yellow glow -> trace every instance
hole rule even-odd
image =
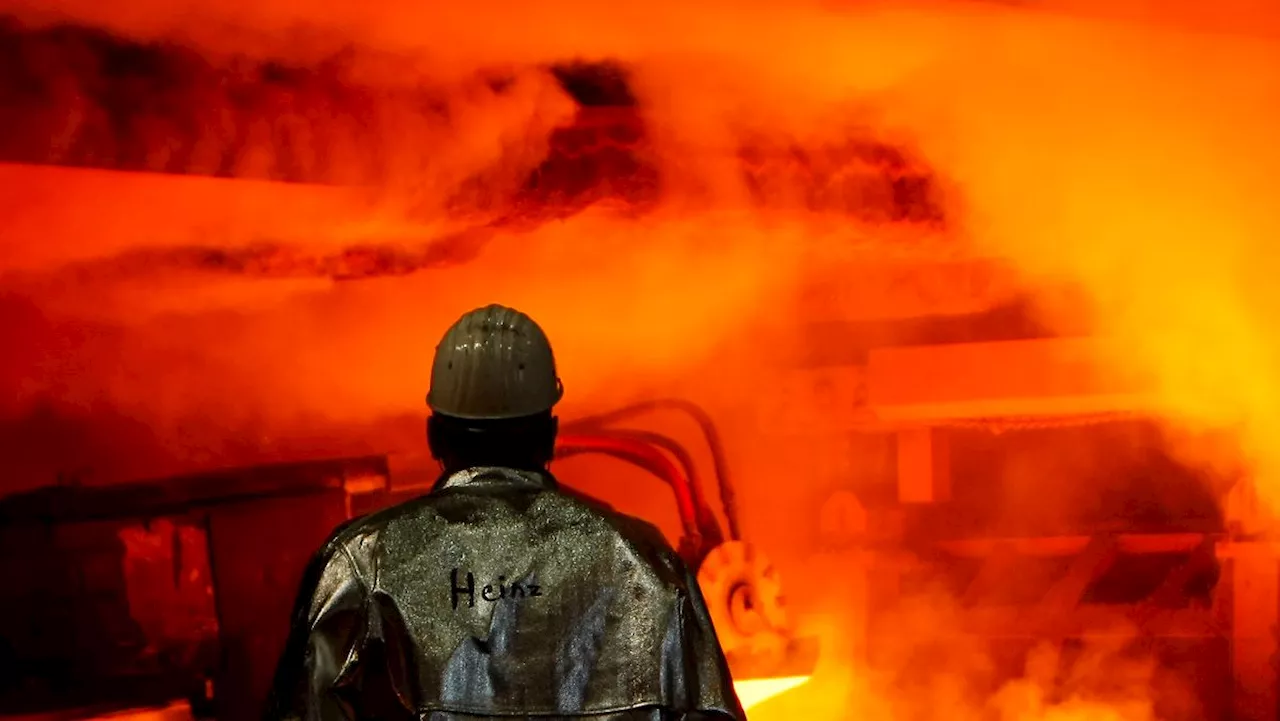
[[[773,678],[754,679],[735,682],[734,686],[744,709],[749,711],[752,707],[806,683],[811,678],[808,676],[790,676]]]
[[[177,702],[166,707],[160,708],[137,709],[113,713],[102,716],[87,719],[84,721],[192,721],[194,716],[189,705],[184,702]]]

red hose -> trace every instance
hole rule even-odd
[[[678,410],[690,416],[700,428],[710,450],[714,474],[717,482],[728,527],[728,537],[735,540],[741,540],[740,528],[734,490],[730,481],[727,460],[723,443],[711,417],[704,409],[684,399],[656,399],[635,404],[608,412],[574,420],[561,426],[561,430],[574,430],[582,428],[593,430],[609,427],[622,419],[662,409]]]
[[[602,453],[630,460],[654,472],[671,486],[675,496],[680,517],[685,534],[691,538],[700,541],[701,533],[697,520],[698,516],[690,482],[671,459],[657,447],[638,440],[600,435],[571,435],[559,437],[556,448],[556,457],[560,458],[583,453]]]

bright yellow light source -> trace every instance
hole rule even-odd
[[[785,677],[754,679],[737,681],[734,685],[744,710],[748,710],[754,706],[804,684],[810,680],[810,676],[790,676]]]

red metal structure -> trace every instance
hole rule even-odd
[[[176,699],[188,700],[195,709],[229,719],[253,718],[263,698],[287,630],[288,617],[305,562],[331,531],[359,505],[386,488],[387,474],[384,458],[363,458],[261,467],[146,483],[94,488],[52,488],[0,500],[0,559],[8,579],[21,579],[0,596],[0,638],[5,639],[0,706],[13,713],[73,707],[112,709],[161,705]]]

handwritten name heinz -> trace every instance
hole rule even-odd
[[[503,600],[521,600],[526,598],[543,596],[541,586],[525,582],[507,583],[505,576],[499,576],[495,584],[486,584],[477,591],[477,584],[473,573],[467,571],[464,583],[460,583],[459,568],[451,570],[451,603],[454,610],[458,608],[460,603],[464,598],[468,608],[474,608],[478,600],[490,603],[496,603]]]

